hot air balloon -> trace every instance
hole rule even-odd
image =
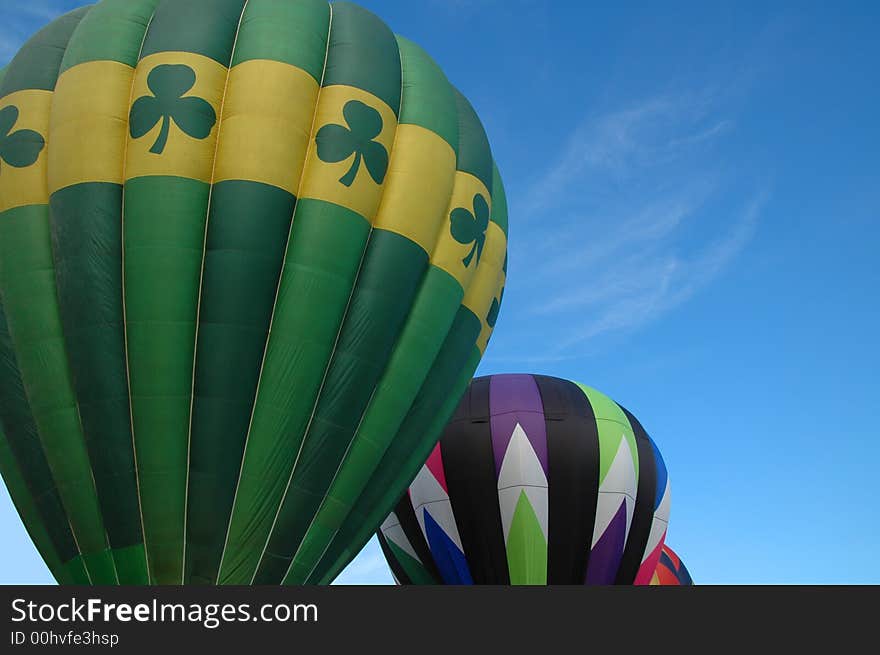
[[[593,388],[558,378],[536,375],[496,375],[474,379],[439,441],[405,494],[378,530],[380,544],[397,581],[402,584],[495,584],[532,585],[555,584],[648,584],[660,558],[670,511],[669,481],[661,454],[638,420],[630,412]]]
[[[654,585],[671,586],[691,586],[694,584],[689,572],[679,557],[668,545],[664,544],[656,569],[651,579],[650,584]]]
[[[483,128],[473,109],[425,52],[356,4],[304,0],[106,0],[59,17],[28,41],[4,71],[0,87],[0,418],[4,440],[0,461],[8,488],[35,543],[59,581],[83,583],[297,583],[323,578],[329,566],[351,556],[348,542],[371,509],[373,531],[416,471],[454,408],[482,356],[498,315],[506,272],[507,216],[503,186]]]

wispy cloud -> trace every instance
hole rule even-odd
[[[659,96],[604,114],[586,118],[561,148],[562,155],[541,175],[523,199],[522,208],[526,220],[563,204],[570,199],[569,191],[600,193],[605,193],[598,183],[606,187],[609,180],[616,185],[633,179],[648,168],[675,160],[687,152],[708,143],[731,128],[734,123],[729,119],[712,119],[708,116],[714,95],[708,91],[698,95]]]
[[[567,310],[587,310],[591,318],[576,325],[569,335],[558,342],[559,349],[566,349],[608,332],[618,332],[638,328],[685,302],[708,285],[731,263],[747,244],[754,234],[766,194],[758,192],[749,202],[736,219],[732,229],[690,257],[668,252],[643,253],[645,257],[633,256],[610,267],[603,277],[584,291],[567,296],[561,294],[551,301],[550,313]]]
[[[752,189],[734,200],[733,188],[742,195],[742,180],[734,178],[718,153],[725,140],[735,134],[736,121],[723,110],[725,95],[714,88],[698,92],[661,95],[585,118],[559,150],[560,154],[513,203],[519,216],[520,236],[511,242],[512,269],[505,321],[545,336],[543,348],[529,353],[534,361],[550,362],[581,355],[602,335],[636,330],[684,303],[714,281],[746,247],[755,232],[768,193],[766,188]],[[488,356],[499,361],[523,358],[505,350],[502,331],[499,347]]]

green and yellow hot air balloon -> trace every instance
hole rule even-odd
[[[351,551],[346,539],[370,520],[378,523],[413,477],[466,387],[491,336],[506,277],[507,221],[503,187],[480,120],[428,55],[357,5],[316,0],[106,0],[58,18],[28,41],[0,76],[0,470],[34,542],[59,581],[67,583],[306,583],[320,580]]]

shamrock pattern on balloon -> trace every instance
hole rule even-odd
[[[354,156],[353,162],[347,171],[338,181],[347,187],[351,187],[363,163],[374,182],[379,186],[383,183],[389,163],[389,155],[384,145],[375,140],[382,133],[383,123],[381,115],[377,110],[357,100],[350,100],[343,108],[343,115],[346,125],[328,124],[320,128],[316,135],[317,155],[324,163],[336,163],[344,161]]]
[[[208,137],[217,121],[216,112],[209,102],[199,97],[184,97],[196,84],[196,72],[187,65],[164,64],[155,67],[148,75],[147,84],[152,94],[137,99],[133,104],[129,116],[131,137],[135,139],[141,138],[152,130],[161,122],[161,129],[155,141],[150,149],[151,153],[159,155],[164,152],[169,136],[172,122],[182,131],[190,137],[201,140]]]
[[[494,329],[497,321],[500,310],[502,300],[503,302],[504,289],[502,289],[499,298],[493,298],[489,311],[486,317],[486,322],[489,327]]]
[[[450,215],[450,230],[453,237],[457,242],[463,245],[472,245],[471,250],[462,260],[464,267],[469,267],[476,254],[476,264],[478,264],[484,247],[490,214],[488,202],[483,195],[478,193],[473,197],[473,212],[465,208],[455,208]]]
[[[14,105],[9,105],[0,110],[0,172],[2,172],[2,164],[6,164],[15,168],[25,168],[34,164],[45,146],[45,139],[38,132],[28,129],[13,130],[19,118],[20,113],[18,108]]]

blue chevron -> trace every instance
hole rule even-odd
[[[426,535],[429,547],[444,583],[455,585],[473,585],[473,580],[463,553],[430,515],[428,511],[423,509]]]

